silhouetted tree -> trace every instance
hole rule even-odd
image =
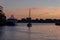
[[[4,25],[6,22],[6,18],[5,14],[4,14],[2,9],[4,8],[0,6],[0,25]]]

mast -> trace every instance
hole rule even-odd
[[[31,18],[31,9],[29,7],[29,18]]]

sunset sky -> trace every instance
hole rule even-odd
[[[44,19],[49,18],[53,19],[57,18],[55,19],[60,19],[60,0],[0,0],[0,5],[4,7],[4,12],[8,19],[12,14],[16,17],[15,18],[19,19],[28,17],[29,10],[27,9],[31,8],[31,16],[33,19],[37,18],[41,19],[40,18]]]

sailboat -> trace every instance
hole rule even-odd
[[[8,26],[12,26],[16,25],[17,20],[15,19],[13,15],[11,15],[11,17],[7,19],[6,25],[7,24]]]
[[[31,20],[31,9],[29,7],[29,15],[27,27],[30,27],[28,28],[32,27]]]

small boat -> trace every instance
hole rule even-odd
[[[28,22],[27,27],[32,27],[32,25],[33,24],[29,23]]]
[[[17,21],[16,20],[12,14],[11,16],[8,20],[7,18],[6,24],[9,26],[15,26]]]
[[[57,22],[54,24],[60,26],[60,22]]]

